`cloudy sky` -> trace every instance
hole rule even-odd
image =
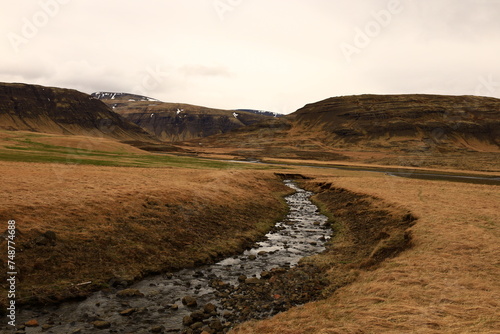
[[[0,81],[33,83],[75,89],[88,93],[96,91],[121,91],[142,94],[169,102],[181,102],[219,108],[250,108],[290,113],[308,103],[334,96],[373,93],[377,94],[406,93],[467,94],[500,97],[500,0],[141,0],[32,0],[14,1],[0,0],[3,6],[0,16]]]

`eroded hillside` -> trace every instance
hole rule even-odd
[[[139,127],[125,120],[114,112],[101,101],[81,92],[75,90],[24,84],[18,84],[0,83],[0,129],[7,130],[16,130],[68,135],[79,135],[127,140],[154,141],[156,140]]]
[[[295,124],[303,132],[313,132],[327,144],[337,147],[353,147],[361,146],[405,151],[411,148],[424,150],[435,149],[442,151],[459,151],[463,150],[484,151],[500,151],[500,100],[493,98],[470,96],[408,95],[362,95],[332,98],[306,105],[295,113]]]
[[[167,103],[150,98],[131,94],[119,93],[101,93],[92,94],[99,98],[124,118],[138,125],[161,140],[168,142],[175,142],[207,137],[218,134],[226,133],[232,130],[247,126],[274,117],[271,113],[258,113],[241,110],[224,110],[180,103]]]

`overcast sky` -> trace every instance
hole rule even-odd
[[[500,98],[500,0],[175,0],[0,0],[3,6],[0,16],[0,81],[30,83],[76,89],[84,92],[107,91],[139,93],[168,102],[180,102],[227,109],[250,108],[290,113],[306,104],[334,96],[361,94],[421,93],[482,95]]]

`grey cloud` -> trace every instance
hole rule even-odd
[[[434,92],[448,94],[481,92],[485,95],[500,97],[500,91],[491,83],[488,89],[476,90],[481,77],[495,82],[500,80],[497,56],[500,52],[500,0],[400,0],[404,10],[369,38],[367,45],[360,47],[352,62],[347,62],[339,47],[343,43],[354,43],[357,31],[378,24],[373,12],[385,11],[392,0],[289,0],[258,0],[234,2],[222,21],[211,1],[201,0],[144,1],[122,0],[99,1],[95,0],[74,0],[62,7],[17,54],[5,38],[1,43],[0,81],[20,81],[79,89],[87,93],[98,90],[126,91],[137,92],[166,101],[191,103],[221,108],[290,109],[330,96],[350,94],[405,92],[409,93]],[[13,29],[20,33],[24,16],[28,19],[42,8],[36,3],[18,2],[10,3],[9,14],[0,20],[0,28],[4,34]]]

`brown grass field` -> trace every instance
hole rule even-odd
[[[375,268],[368,269],[355,265],[345,267],[347,275],[351,276],[351,283],[327,294],[326,299],[301,306],[264,321],[246,323],[235,329],[232,333],[280,333],[287,334],[312,333],[500,333],[500,213],[498,209],[500,194],[498,186],[478,185],[397,178],[369,173],[340,171],[324,172],[320,175],[313,170],[302,170],[307,174],[317,174],[314,182],[331,182],[333,186],[376,197],[391,207],[410,210],[419,220],[410,228],[413,246],[396,257],[387,259]],[[335,247],[315,261],[320,262],[330,261],[331,271],[335,273]],[[349,232],[345,230],[337,236],[338,247],[343,247]],[[332,277],[332,285],[338,284]],[[350,225],[341,221],[341,225]]]
[[[251,169],[211,163],[190,168],[191,160],[174,161],[141,152],[122,144],[107,142],[94,142],[82,148],[80,139],[68,140],[54,136],[44,136],[28,141],[24,135],[4,133],[1,153],[14,151],[41,162],[9,161],[0,161],[0,221],[6,230],[8,220],[15,219],[18,228],[16,242],[16,264],[19,268],[18,301],[22,303],[54,303],[68,298],[86,296],[90,291],[105,289],[114,281],[133,281],[150,274],[209,262],[241,250],[268,230],[286,211],[281,197],[288,191],[274,174],[285,168]],[[331,285],[323,291],[324,299],[297,307],[267,320],[243,323],[232,331],[237,334],[258,333],[298,334],[305,333],[500,333],[500,213],[498,209],[500,194],[498,186],[398,178],[379,173],[289,166],[287,172],[314,177],[303,185],[318,193],[313,199],[334,222],[335,236],[327,252],[304,260],[327,270]],[[97,151],[102,160],[122,159],[126,162],[141,159],[134,167],[94,165],[52,162],[52,157],[67,154],[60,146]],[[2,272],[0,288],[6,292],[5,276]],[[6,242],[1,238],[0,251],[6,255]],[[55,232],[55,240],[48,235],[47,231]],[[0,301],[5,304],[6,294],[2,294]],[[141,163],[152,165],[144,169]],[[92,284],[79,286],[89,280]]]

